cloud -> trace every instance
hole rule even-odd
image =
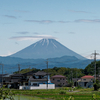
[[[79,11],[71,10],[67,10],[74,13],[91,13],[89,12],[83,11]]]
[[[28,34],[30,32],[24,31],[22,32],[17,32],[15,33],[22,34]]]
[[[0,56],[4,57],[9,56],[17,52],[12,52],[8,51],[8,53],[3,55],[0,55]]]
[[[38,32],[34,32],[33,34],[40,34]]]
[[[10,39],[14,39],[20,41],[27,40],[31,40],[44,39],[42,38],[47,39],[56,39],[56,38],[50,35],[39,35],[35,36],[19,36],[8,38]]]
[[[8,15],[4,15],[4,17],[16,19],[18,19],[14,16]]]
[[[19,10],[14,10],[15,12],[24,13],[29,13],[29,11]]]
[[[100,23],[100,19],[92,19],[94,20],[86,19],[80,19],[73,21],[76,22],[81,22],[94,23]]]
[[[18,41],[17,43],[16,41],[15,44],[19,45]]]
[[[55,31],[54,33],[58,34],[60,32]]]
[[[25,20],[25,22],[29,22],[42,23],[46,23],[47,24],[55,22],[51,20]]]
[[[69,34],[75,34],[75,32],[69,32]]]
[[[60,23],[69,23],[71,21],[57,21]]]
[[[57,23],[69,23],[71,21],[58,21],[46,20],[23,20],[26,22],[31,22],[44,24]]]

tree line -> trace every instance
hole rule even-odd
[[[19,72],[18,71],[13,73],[22,73],[22,74],[25,73],[30,72],[30,71],[34,73],[38,71],[44,71],[50,73],[50,76],[59,75],[63,75],[69,78],[79,78],[85,75],[94,75],[94,62],[90,62],[92,63],[85,67],[87,68],[84,69],[72,68],[60,67],[56,67],[45,69],[41,69],[43,70],[35,68],[29,69],[30,68],[26,69],[23,69]],[[97,61],[96,63],[97,75],[99,72],[100,61]]]

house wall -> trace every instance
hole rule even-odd
[[[63,86],[67,85],[66,80],[66,78],[60,78],[56,77],[58,78],[51,78],[51,83],[54,83],[57,87],[59,85]]]
[[[47,84],[39,84],[39,86],[19,86],[19,89],[31,89],[29,90],[36,89],[47,89]],[[48,84],[48,89],[55,89],[55,84]]]
[[[82,78],[80,82],[77,84],[84,88],[89,88],[93,87],[93,78]]]
[[[84,82],[79,82],[78,85],[84,88],[89,88],[93,87],[93,82],[86,82],[88,83]]]
[[[92,82],[93,80],[94,79],[88,78],[85,79],[84,77],[82,80],[81,78],[81,82]]]

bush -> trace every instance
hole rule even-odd
[[[83,88],[79,85],[75,88],[80,89],[81,89]]]
[[[71,96],[67,99],[70,100],[74,100],[74,98],[75,97]]]
[[[97,79],[96,82],[92,85],[94,86],[94,90],[97,91],[100,87],[99,81]]]
[[[38,91],[37,94],[38,94],[42,93]]]
[[[60,91],[59,95],[60,94],[66,94],[66,92],[64,91]]]
[[[99,88],[99,84],[95,83],[93,84],[94,88],[94,91],[97,91]]]
[[[68,83],[68,87],[72,87],[74,84],[73,80],[72,82],[70,82]]]
[[[4,89],[3,87],[1,88],[0,89],[0,100],[5,100],[6,99],[10,100],[14,100],[13,96],[16,94],[9,89]]]

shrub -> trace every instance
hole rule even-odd
[[[71,96],[67,99],[70,100],[74,100],[74,98],[75,97]]]
[[[74,81],[68,83],[68,87],[72,87],[74,83],[72,82]]]
[[[96,82],[92,85],[94,86],[94,90],[97,91],[100,87],[99,81],[97,79]]]
[[[66,94],[66,92],[64,91],[60,91],[59,94]]]
[[[38,91],[37,94],[38,94],[42,93]]]
[[[6,99],[10,100],[14,100],[13,96],[16,94],[9,89],[4,89],[3,87],[1,88],[0,89],[0,100],[5,100]]]
[[[92,85],[94,86],[94,90],[97,91],[99,88],[99,84],[95,83]]]
[[[94,93],[92,96],[93,100],[96,100],[96,95]]]

